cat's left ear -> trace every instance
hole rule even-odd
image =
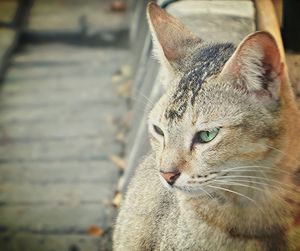
[[[161,64],[168,69],[170,73],[174,75],[182,69],[182,65],[187,56],[191,54],[195,48],[202,40],[190,31],[178,20],[159,7],[156,3],[150,2],[147,7],[147,16],[150,29],[154,46],[154,51]]]
[[[267,32],[257,32],[250,35],[243,40],[238,47],[235,52],[225,65],[220,75],[228,78],[233,82],[236,88],[244,89],[253,94],[259,99],[263,101],[278,100],[280,93],[281,76],[283,73],[283,63],[281,63],[279,50],[275,40],[272,35]]]

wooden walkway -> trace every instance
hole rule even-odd
[[[125,99],[116,95],[117,83],[112,83],[112,77],[128,59],[128,52],[120,49],[92,49],[55,44],[25,47],[22,52],[16,55],[0,94],[0,251],[16,250],[29,251],[68,250],[72,251],[87,250],[110,250],[111,243],[109,234],[115,212],[111,204],[120,171],[110,162],[109,155],[122,153],[122,144],[115,139],[120,129],[119,122],[126,111]]]

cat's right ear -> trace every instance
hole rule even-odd
[[[182,63],[187,56],[191,54],[193,50],[202,40],[199,38],[190,31],[180,22],[175,18],[162,9],[154,2],[150,2],[147,7],[147,15],[151,33],[154,46],[154,52],[156,56],[163,66],[165,66],[171,74],[171,75],[176,76],[176,73],[180,71]]]

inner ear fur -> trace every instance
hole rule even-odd
[[[267,32],[261,31],[260,32],[256,32],[250,35],[243,40],[238,47],[235,52],[225,65],[222,71],[221,75],[231,78],[237,88],[243,88],[250,92],[256,93],[260,95],[267,93],[273,97],[279,95],[280,85],[280,76],[283,70],[283,65],[281,62],[279,50],[275,40],[271,34]]]
[[[149,2],[147,9],[147,15],[156,55],[163,65],[164,64],[170,70],[175,72],[180,70],[180,66],[184,58],[190,54],[199,42],[202,40],[199,38],[186,28],[182,23],[162,9],[154,2]]]

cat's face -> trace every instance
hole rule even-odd
[[[155,106],[149,117],[149,129],[152,145],[155,152],[158,171],[167,172],[179,171],[180,175],[172,186],[186,192],[203,193],[203,186],[214,179],[211,185],[219,186],[224,180],[225,176],[239,176],[244,175],[261,177],[259,170],[268,171],[263,174],[270,174],[269,170],[264,170],[263,166],[272,167],[276,155],[273,150],[280,136],[280,129],[276,125],[278,114],[277,109],[267,109],[256,102],[245,93],[230,87],[230,83],[219,76],[204,83],[192,106],[191,102],[192,94],[187,96],[187,107],[180,117],[172,117],[170,113],[170,107],[180,108],[184,102],[177,104],[174,100],[175,88],[166,93]],[[238,180],[242,178],[236,177],[231,180]],[[167,184],[163,179],[163,183]]]
[[[246,38],[237,49],[230,44],[206,44],[187,30],[175,19],[154,5],[150,5],[148,15],[150,26],[159,57],[171,78],[165,93],[154,107],[149,117],[149,129],[152,146],[155,153],[157,170],[160,174],[162,182],[168,187],[177,189],[189,194],[211,196],[218,191],[231,190],[244,195],[253,197],[253,193],[260,193],[270,180],[276,180],[276,164],[278,153],[275,149],[280,146],[283,132],[280,126],[280,101],[279,92],[281,67],[278,50],[272,37],[266,33],[255,33]],[[257,185],[257,189],[252,188]]]

